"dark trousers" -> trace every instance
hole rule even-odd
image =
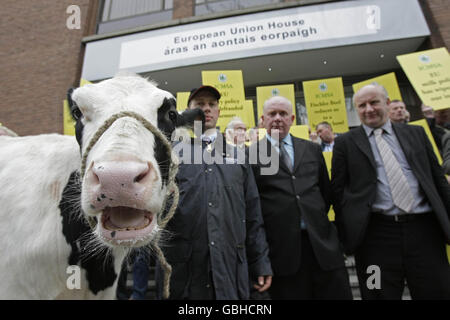
[[[372,214],[362,245],[358,249],[355,254],[355,261],[361,293],[363,299],[401,299],[406,281],[411,294],[412,299],[450,299],[450,267],[447,259],[444,236],[433,213],[419,215],[401,222],[397,222],[377,214]],[[368,269],[369,265],[379,267],[380,283],[380,288],[374,287],[376,273],[372,267]]]
[[[331,270],[323,270],[319,265],[312,248],[307,232],[302,231],[301,256],[301,264],[299,269],[296,274],[287,276],[281,276],[273,275],[272,284],[269,290],[271,298],[275,300],[289,300],[293,299],[300,300],[311,300],[315,299],[332,300],[352,300],[352,295],[347,271],[345,267]]]
[[[131,297],[134,300],[145,300],[147,291],[150,272],[149,268],[150,264],[149,258],[144,254],[138,254],[134,262],[133,267],[133,291]]]
[[[125,260],[122,265],[121,270],[119,276],[118,283],[116,291],[116,298],[119,300],[128,300],[129,298],[129,292],[128,292],[126,284],[128,272],[127,268],[127,264],[126,260]]]

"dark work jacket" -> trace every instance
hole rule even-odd
[[[174,151],[178,154],[181,161],[176,180],[181,194],[176,212],[166,228],[172,236],[162,248],[168,262],[172,267],[172,274],[170,284],[170,299],[248,299],[250,291],[249,284],[249,274],[254,279],[261,275],[272,275],[258,194],[252,170],[247,164],[235,164],[234,148],[229,146],[231,153],[217,152],[219,145],[223,143],[223,136],[219,134],[210,152],[206,151],[206,145],[198,141],[186,144],[182,142],[174,146]],[[200,163],[194,163],[194,149],[208,156],[217,156],[224,164],[210,164],[200,159]],[[157,279],[162,278],[157,267]],[[185,164],[189,161],[194,164]]]

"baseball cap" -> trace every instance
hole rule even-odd
[[[188,106],[190,102],[199,92],[204,91],[208,91],[212,93],[216,98],[218,100],[220,99],[221,95],[217,89],[211,86],[207,85],[203,85],[198,88],[195,88],[190,91],[190,94],[188,100]]]

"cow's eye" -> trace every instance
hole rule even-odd
[[[82,116],[82,113],[78,107],[75,108],[71,111],[72,115],[72,116],[75,120],[79,120]]]
[[[169,119],[170,119],[175,126],[177,123],[177,121],[178,113],[175,111],[172,110],[168,112]]]

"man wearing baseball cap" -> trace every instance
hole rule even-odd
[[[211,86],[204,85],[200,87],[192,90],[188,99],[188,108],[191,109],[198,108],[202,109],[205,115],[205,131],[209,131],[205,135],[211,134],[215,135],[216,131],[216,124],[220,114],[219,104],[219,100],[221,96],[218,90]]]
[[[167,227],[169,234],[173,235],[167,242],[163,249],[168,262],[172,268],[169,299],[191,299],[206,300],[215,299],[221,300],[250,299],[250,286],[260,294],[270,288],[272,271],[268,254],[268,246],[264,229],[258,191],[250,165],[235,162],[232,155],[236,151],[234,146],[225,146],[223,135],[215,127],[220,114],[219,104],[220,94],[213,86],[203,86],[192,90],[188,100],[188,109],[200,108],[205,114],[205,125],[200,139],[180,142],[181,148],[177,148],[180,162],[177,178],[180,199],[176,212]],[[201,163],[195,162],[194,157],[201,152]],[[161,292],[161,282],[157,281],[158,298]],[[157,279],[160,270],[157,266]]]

